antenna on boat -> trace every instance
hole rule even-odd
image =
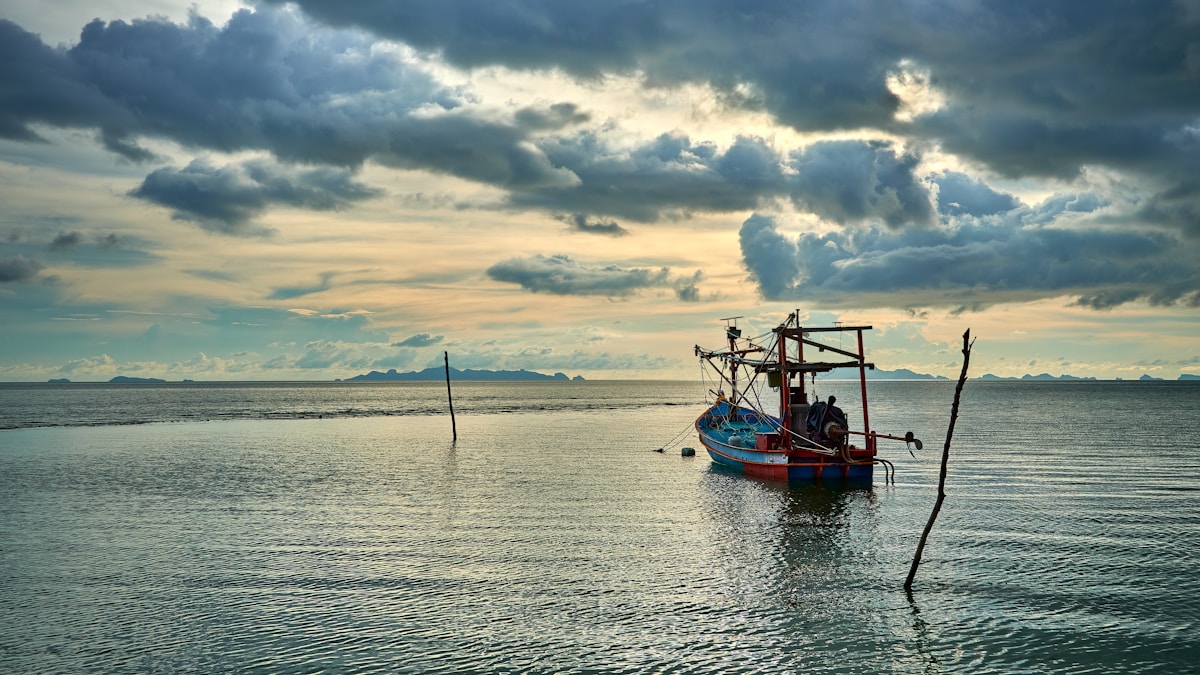
[[[737,316],[735,317],[729,317],[721,319],[721,320],[726,322],[726,335],[731,341],[731,349],[733,348],[732,341],[741,337],[741,330],[737,327],[736,322],[737,319],[744,318],[744,316]]]

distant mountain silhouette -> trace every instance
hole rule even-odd
[[[915,372],[908,369],[902,368],[890,371],[881,369],[867,370],[867,376],[869,380],[932,380],[943,381],[949,379],[943,376],[937,376]]]
[[[473,381],[571,381],[581,381],[585,379],[579,375],[571,378],[561,372],[549,375],[522,369],[517,371],[505,370],[500,371],[467,369],[462,370],[450,367],[450,376],[452,380]],[[422,371],[398,372],[393,368],[385,372],[374,371],[342,380],[347,382],[370,381],[421,381],[444,380],[446,376],[444,367],[432,366]]]

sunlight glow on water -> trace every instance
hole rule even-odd
[[[0,432],[0,672],[382,672],[427,673],[581,672],[1184,673],[1200,659],[1200,521],[1199,386],[969,384],[951,455],[948,497],[930,541],[911,602],[900,588],[933,499],[953,384],[887,383],[873,389],[873,418],[881,430],[917,430],[927,447],[915,460],[896,444],[897,485],[860,489],[783,485],[747,479],[713,468],[707,458],[652,452],[690,423],[699,407],[621,405],[654,397],[636,382],[625,395],[522,397],[530,411],[460,413],[458,445],[450,444],[448,419],[429,415],[22,429]]]

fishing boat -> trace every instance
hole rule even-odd
[[[880,439],[900,440],[919,449],[923,446],[911,431],[900,437],[871,430],[868,408],[866,372],[875,368],[865,357],[863,336],[872,326],[801,327],[798,312],[794,312],[780,325],[759,338],[743,338],[735,317],[724,319],[727,347],[712,351],[696,346],[694,350],[709,374],[715,375],[716,389],[708,390],[715,400],[695,422],[700,441],[715,463],[757,478],[795,482],[831,481],[872,482],[875,466],[884,466],[885,480],[894,480],[894,466],[876,454]],[[842,369],[856,370],[861,394],[861,427],[855,429],[833,395],[822,401],[815,396],[816,375]],[[847,348],[842,345],[847,341],[857,346]]]

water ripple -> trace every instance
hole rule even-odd
[[[0,470],[0,672],[493,673],[710,673],[849,672],[904,673],[1186,673],[1200,655],[1200,504],[1195,447],[1159,447],[1167,420],[1194,439],[1199,396],[1148,392],[1155,405],[1135,406],[1146,427],[1113,429],[1106,419],[1088,424],[1082,413],[1129,396],[1101,385],[1093,402],[1074,389],[987,387],[969,390],[968,411],[1022,410],[1022,425],[998,413],[965,415],[952,458],[948,498],[929,543],[912,599],[899,588],[937,486],[936,442],[917,459],[898,458],[899,485],[866,489],[783,485],[744,479],[695,460],[651,452],[647,437],[668,438],[688,423],[689,409],[623,409],[619,419],[588,409],[465,415],[456,446],[445,440],[445,421],[428,416],[4,431]],[[910,426],[913,406],[927,406],[930,427],[945,422],[945,387],[900,388],[909,408],[880,406],[880,425]]]

